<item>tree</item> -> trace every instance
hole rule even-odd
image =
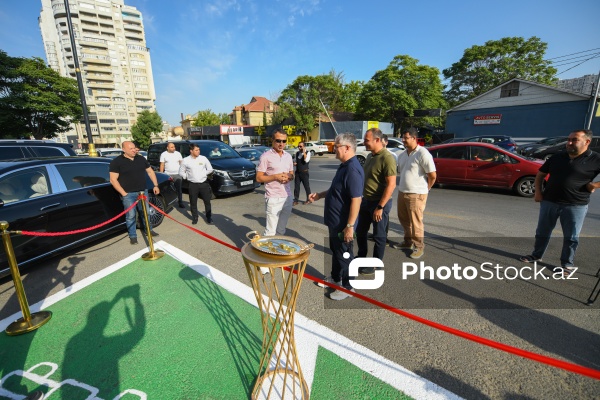
[[[228,115],[225,113],[216,114],[210,109],[205,109],[207,110],[198,111],[196,119],[193,122],[193,126],[197,127],[206,126],[212,126],[226,124],[230,123]]]
[[[136,123],[131,127],[131,131],[134,142],[142,149],[147,149],[151,143],[151,134],[161,132],[163,127],[162,119],[157,112],[151,112],[147,110],[143,110],[138,116]]]
[[[4,137],[32,136],[37,139],[50,138],[59,133],[69,131],[72,121],[80,121],[83,112],[80,101],[77,83],[74,79],[62,77],[54,70],[46,66],[43,60],[39,58],[16,58],[8,56],[5,52],[0,50],[0,134]]]
[[[303,131],[307,132],[318,126],[320,113],[323,112],[323,105],[329,110],[335,110],[339,106],[342,88],[340,83],[333,72],[328,74],[320,75],[314,77],[306,75],[297,77],[292,84],[288,85],[282,92],[277,102],[281,110],[273,116],[273,121],[281,122],[284,118],[293,118],[296,123],[296,127],[297,131]]]
[[[415,110],[424,109],[444,108],[443,88],[437,68],[425,65],[419,65],[418,60],[406,55],[397,55],[384,70],[377,71],[362,89],[356,111],[356,118],[367,120],[384,121],[393,122],[396,129],[409,126],[440,125],[440,117],[428,117],[418,118],[412,117]]]
[[[535,36],[526,40],[521,37],[506,37],[499,40],[487,41],[483,46],[475,45],[465,50],[461,59],[449,68],[443,70],[443,74],[446,79],[450,79],[450,83],[447,89],[446,98],[453,105],[463,102],[479,95],[513,78],[520,78],[546,84],[554,84],[556,80],[555,75],[557,70],[551,66],[551,62],[544,60],[544,55],[548,45]]]
[[[360,99],[361,94],[365,83],[364,81],[352,81],[346,84],[343,84],[340,103],[341,103],[341,108],[339,111],[353,112],[352,113],[356,112],[356,108]]]

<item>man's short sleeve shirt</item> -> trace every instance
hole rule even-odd
[[[571,159],[566,151],[557,153],[546,161],[538,171],[550,174],[543,195],[543,199],[549,201],[561,204],[584,205],[589,203],[591,193],[587,190],[586,185],[594,180],[600,173],[600,154],[590,150],[574,159]]]
[[[407,150],[398,156],[398,168],[400,179],[399,178],[398,191],[401,193],[427,194],[429,190],[428,187],[427,174],[437,171],[431,153],[425,148],[421,146],[417,146],[418,147],[409,155]]]
[[[261,155],[257,171],[265,173],[268,176],[283,173],[289,173],[294,171],[293,160],[291,155],[284,151],[281,156],[272,148]],[[292,195],[290,186],[290,182],[283,184],[276,181],[265,183],[265,197],[268,198],[287,197]]]
[[[365,162],[364,169],[365,181],[363,194],[365,199],[376,201],[381,198],[387,185],[387,177],[392,176],[396,177],[396,160],[390,152],[386,148],[382,148],[377,154],[369,154]]]
[[[128,193],[137,192],[146,190],[146,179],[147,173],[146,171],[150,166],[147,160],[142,156],[136,155],[133,160],[128,158],[123,155],[120,155],[111,161],[109,168],[109,172],[118,173],[118,181],[122,188]]]
[[[352,199],[361,197],[364,189],[364,171],[356,157],[352,157],[351,159],[341,164],[338,168],[325,198],[324,213],[324,223],[329,227],[341,231],[347,224],[350,211],[350,207]]]
[[[181,153],[177,151],[170,153],[168,151],[164,151],[160,157],[160,163],[164,163],[164,172],[170,175],[174,175],[178,174],[180,166],[180,162],[183,159]]]

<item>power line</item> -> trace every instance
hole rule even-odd
[[[597,50],[600,50],[600,48],[593,48],[595,49],[591,49],[578,52],[562,56],[559,56],[547,59],[546,61],[547,61],[559,58],[567,57],[573,55],[589,52]]]

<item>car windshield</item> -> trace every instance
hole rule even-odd
[[[241,156],[232,148],[228,145],[224,143],[218,142],[217,143],[213,142],[214,143],[197,143],[200,147],[201,154],[208,158],[209,160],[231,158],[237,158]]]
[[[250,150],[244,150],[239,152],[241,156],[252,161],[254,160],[258,160],[260,157],[262,153],[259,151],[252,149],[248,149]]]

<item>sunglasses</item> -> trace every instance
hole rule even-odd
[[[287,140],[277,139],[275,139],[273,140],[277,143],[287,143]]]

